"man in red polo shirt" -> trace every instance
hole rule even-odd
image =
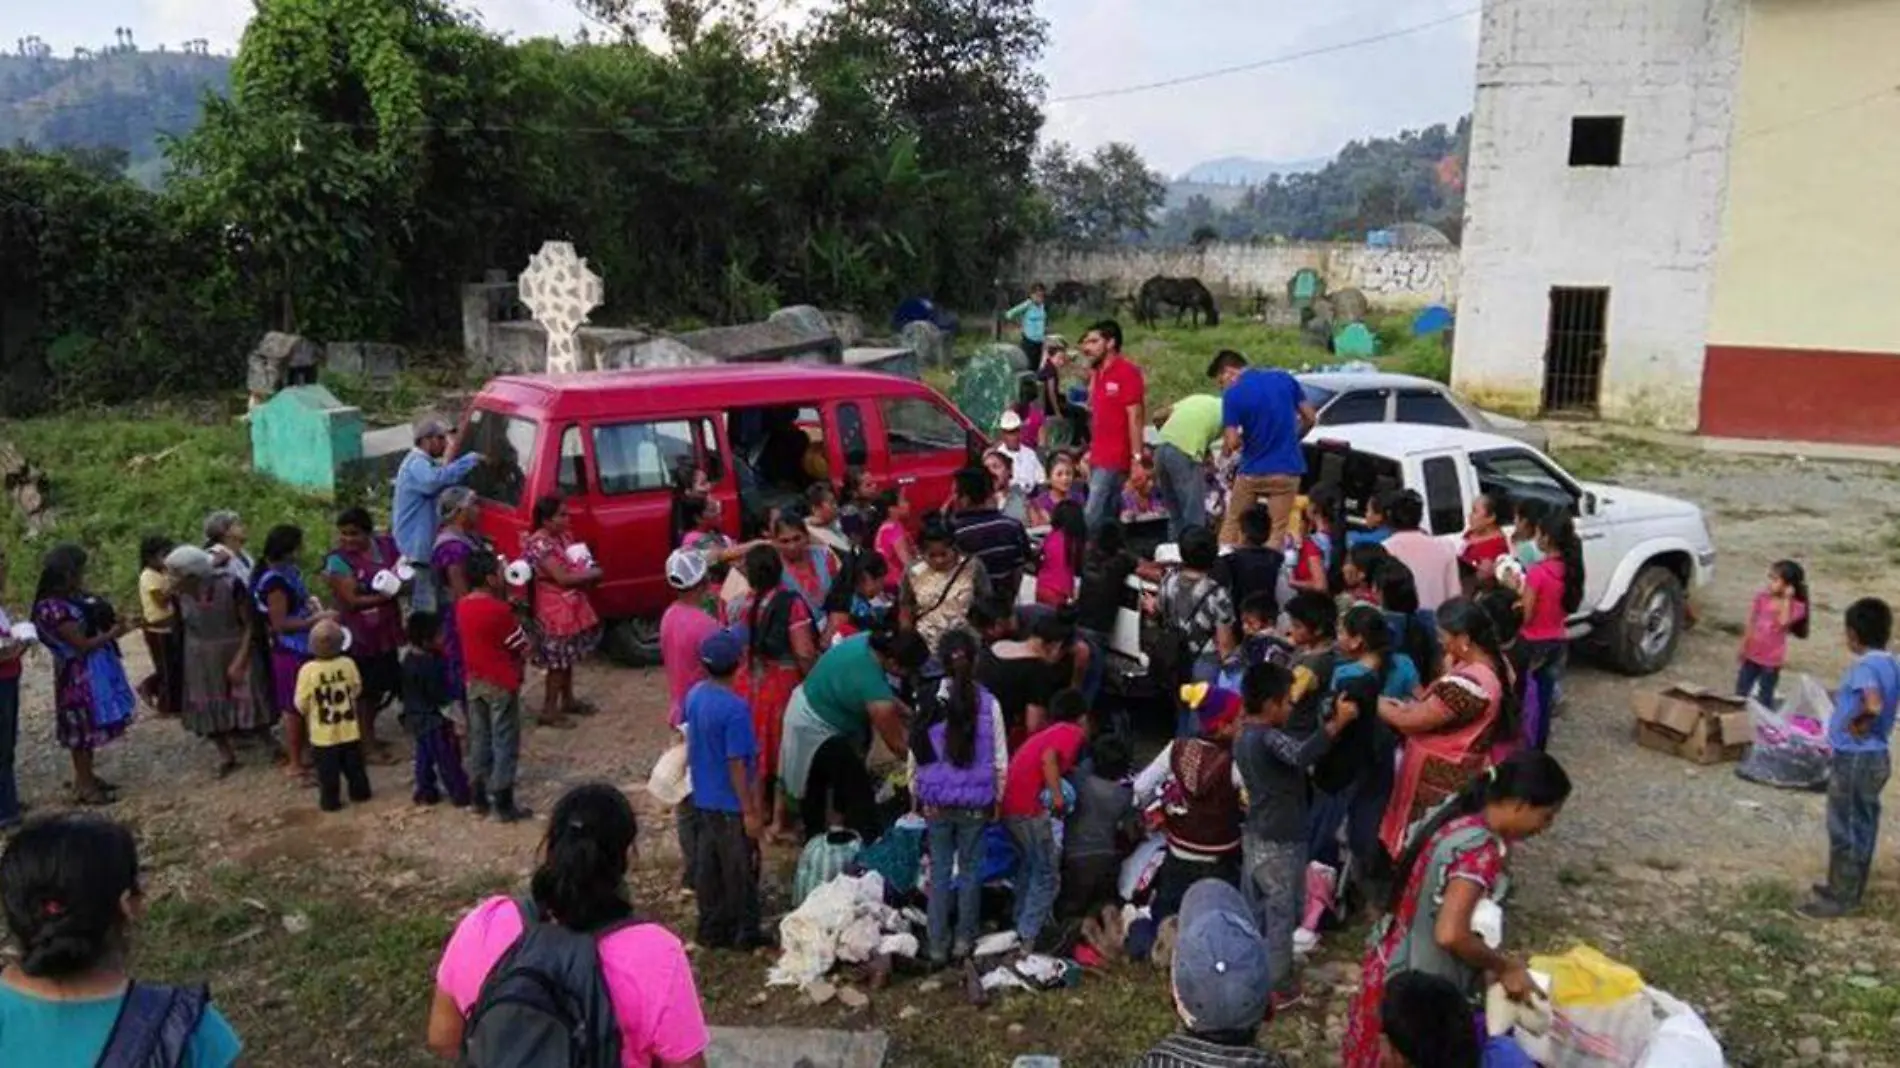
[[[1108,520],[1118,518],[1122,493],[1146,424],[1144,377],[1140,369],[1122,353],[1122,330],[1113,319],[1100,321],[1086,332],[1080,346],[1092,372],[1090,387],[1090,473],[1085,511],[1087,526],[1092,535]]]

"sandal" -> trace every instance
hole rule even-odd
[[[564,716],[550,718],[540,717],[535,721],[538,727],[556,730],[574,730],[578,725],[571,719]]]
[[[216,779],[222,780],[228,777],[240,766],[237,759],[233,758],[228,760],[221,761],[215,768],[214,773]]]
[[[116,792],[106,788],[101,782],[96,784],[92,789],[84,791],[73,789],[71,796],[72,804],[83,807],[100,807],[110,805],[118,800]]]
[[[597,715],[600,710],[593,702],[575,699],[568,703],[568,711],[571,715],[586,717]]]

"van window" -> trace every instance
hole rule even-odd
[[[964,428],[945,410],[932,400],[917,398],[895,398],[884,401],[882,410],[887,432],[889,451],[894,454],[916,454],[968,448],[968,437]]]
[[[857,403],[843,403],[837,407],[837,422],[841,452],[848,467],[864,467],[868,462],[868,448],[862,413]]]
[[[458,445],[459,452],[478,452],[485,458],[470,475],[468,485],[482,498],[511,508],[520,506],[528,479],[528,465],[532,463],[536,451],[537,425],[530,421],[478,408],[471,413],[466,431]]]
[[[695,457],[694,441],[696,430],[690,421],[674,421],[597,426],[593,430],[594,450],[601,493],[613,495],[669,488],[681,460]]]
[[[710,420],[696,420],[699,427],[701,443],[700,461],[708,481],[716,484],[724,478],[725,467],[717,429]]]
[[[1461,533],[1465,527],[1466,514],[1463,496],[1463,489],[1456,461],[1449,457],[1435,457],[1424,460],[1422,471],[1430,532],[1436,535]]]
[[[587,485],[585,470],[586,460],[580,429],[570,425],[563,432],[561,440],[561,451],[556,483],[558,492],[564,496],[576,495],[584,491]]]

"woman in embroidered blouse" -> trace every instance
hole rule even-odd
[[[437,580],[441,599],[439,618],[449,672],[449,694],[457,703],[465,699],[465,667],[457,625],[455,605],[473,589],[467,574],[467,562],[477,554],[494,554],[493,546],[479,533],[479,504],[475,493],[466,487],[447,488],[437,497],[441,524],[428,563]]]
[[[85,585],[87,554],[79,546],[67,544],[54,548],[45,556],[31,615],[41,641],[53,654],[55,669],[55,725],[58,744],[69,751],[73,771],[72,798],[80,805],[106,805],[117,799],[115,786],[94,774],[94,751],[120,737],[131,721],[136,700],[127,681],[118,649],[118,639],[137,629],[137,621],[117,618],[110,604],[88,592]]]
[[[535,623],[534,662],[546,671],[546,687],[539,724],[560,729],[572,726],[566,714],[586,715],[594,712],[592,706],[574,700],[572,672],[575,665],[594,651],[601,636],[600,621],[588,598],[588,589],[599,582],[603,572],[590,562],[578,563],[572,550],[578,543],[571,535],[568,511],[562,498],[550,496],[537,501],[533,511],[534,529],[524,543],[524,557],[534,570],[533,615]]]
[[[1383,1063],[1379,1014],[1387,983],[1402,972],[1418,972],[1444,978],[1469,997],[1476,997],[1487,976],[1500,983],[1513,999],[1527,1000],[1534,990],[1525,961],[1502,954],[1474,929],[1474,918],[1482,902],[1501,903],[1509,891],[1508,862],[1511,843],[1541,834],[1552,824],[1571,792],[1571,781],[1556,759],[1533,749],[1517,755],[1475,779],[1417,828],[1398,866],[1388,911],[1372,931],[1359,989],[1350,1012],[1340,1063],[1346,1068],[1376,1068]]]
[[[1455,598],[1441,606],[1436,619],[1445,662],[1441,676],[1428,686],[1424,697],[1418,701],[1380,700],[1380,717],[1403,737],[1403,755],[1380,831],[1380,839],[1390,855],[1398,855],[1410,824],[1448,797],[1459,792],[1487,767],[1493,738],[1514,736],[1518,713],[1509,663],[1499,644],[1497,624],[1480,604]]]

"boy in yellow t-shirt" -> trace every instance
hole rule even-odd
[[[181,712],[183,656],[182,635],[178,630],[174,594],[163,562],[175,545],[169,537],[155,534],[142,538],[140,549],[141,569],[138,580],[141,631],[152,661],[152,674],[140,681],[137,689],[141,698],[161,716],[176,716]]]
[[[310,643],[313,658],[300,668],[297,679],[295,705],[303,720],[306,738],[313,751],[319,786],[319,801],[322,811],[339,811],[343,806],[339,788],[346,779],[350,800],[363,803],[372,797],[362,752],[359,710],[364,683],[353,660],[343,656],[343,630],[335,621],[325,621],[312,628]]]

